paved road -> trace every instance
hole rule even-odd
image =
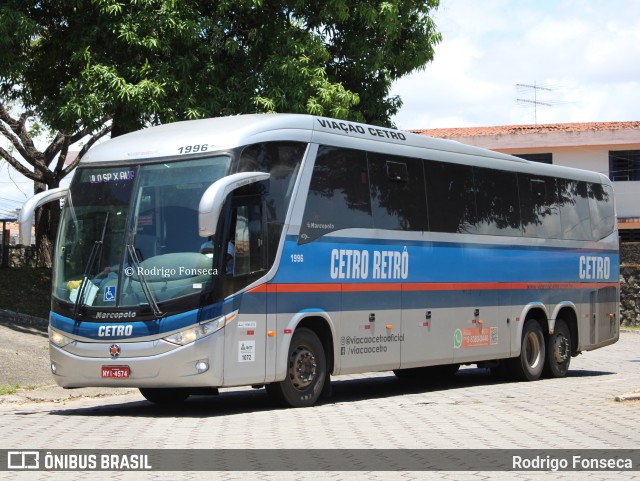
[[[486,371],[467,368],[446,383],[407,384],[398,380],[390,373],[378,373],[364,376],[340,376],[334,379],[334,396],[320,405],[306,409],[280,409],[271,402],[263,390],[239,389],[224,390],[219,397],[193,397],[180,409],[155,406],[145,401],[136,391],[122,390],[115,396],[105,396],[109,391],[86,392],[94,397],[67,398],[70,392],[51,387],[21,392],[0,402],[0,449],[50,449],[79,448],[97,449],[188,448],[367,449],[469,448],[540,449],[638,448],[640,444],[640,401],[615,402],[616,395],[640,390],[640,333],[623,333],[617,344],[574,358],[567,379],[546,379],[531,383],[496,381]],[[640,479],[640,473],[586,473],[364,472],[305,472],[301,465],[298,472],[203,472],[89,473],[86,479],[271,479],[441,479],[464,480],[501,479]],[[79,473],[15,473],[0,474],[11,479],[77,479]],[[6,332],[0,325],[0,341]]]

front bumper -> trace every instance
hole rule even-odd
[[[175,346],[165,341],[151,341],[130,343],[118,341],[94,342],[84,342],[76,341],[66,349],[61,348],[50,342],[50,357],[54,379],[59,386],[66,388],[91,387],[132,387],[165,388],[218,387],[223,385],[224,328],[206,337],[184,346]],[[102,378],[102,366],[129,366],[130,374],[128,378]],[[120,355],[114,359],[110,355],[111,346],[116,344],[120,347]],[[208,369],[202,372],[195,366],[203,361],[208,364]]]

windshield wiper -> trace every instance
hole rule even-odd
[[[135,268],[134,272],[138,274],[139,279],[142,290],[153,312],[156,317],[160,317],[164,314],[159,308],[154,298],[142,269],[139,269],[140,264],[140,260],[138,256],[135,248],[133,244],[128,244],[127,247],[129,254],[130,259],[132,260]]]
[[[101,254],[104,243],[105,236],[110,213],[107,211],[100,239],[95,241],[90,253],[89,258],[85,267],[81,284],[76,298],[74,304],[74,308],[73,317],[76,317],[80,308],[85,304],[84,299],[88,286],[91,282],[89,279],[89,275],[96,261]]]

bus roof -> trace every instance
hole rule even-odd
[[[609,182],[606,176],[578,169],[536,163],[502,153],[464,144],[453,140],[434,138],[408,132],[347,121],[301,114],[250,114],[179,122],[151,127],[114,138],[93,147],[82,159],[81,166],[97,162],[133,162],[181,156],[190,153],[227,150],[258,142],[279,141],[290,141],[309,142],[392,154],[462,163],[469,162],[472,157],[485,159],[478,166],[490,162],[492,167],[519,170],[533,170],[540,175],[563,176],[598,182]]]
[[[433,138],[402,131],[346,121],[301,114],[252,114],[177,122],[151,127],[114,138],[93,147],[82,159],[82,164],[94,162],[129,161],[136,159],[149,159],[183,154],[186,147],[200,146],[207,145],[206,150],[223,150],[258,142],[282,140],[309,142],[323,142],[344,145],[345,140],[361,141],[390,143],[399,145],[475,155],[480,155],[514,161],[526,161],[511,156],[467,145],[451,140]]]

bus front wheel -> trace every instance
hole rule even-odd
[[[557,319],[555,323],[554,332],[548,336],[546,361],[544,371],[546,375],[559,378],[565,377],[568,371],[571,358],[572,347],[571,344],[571,336],[570,331],[565,321],[561,319]]]
[[[508,364],[509,369],[514,377],[519,380],[532,381],[539,379],[543,371],[545,360],[545,341],[543,333],[539,323],[536,319],[528,319],[523,328],[520,354],[518,357],[509,359]]]
[[[282,403],[292,407],[305,407],[312,406],[317,401],[321,394],[327,377],[326,359],[324,349],[322,344],[314,332],[305,328],[299,328],[294,333],[289,348],[287,363],[287,371],[285,379],[281,382],[269,384],[266,387],[268,393]]]

